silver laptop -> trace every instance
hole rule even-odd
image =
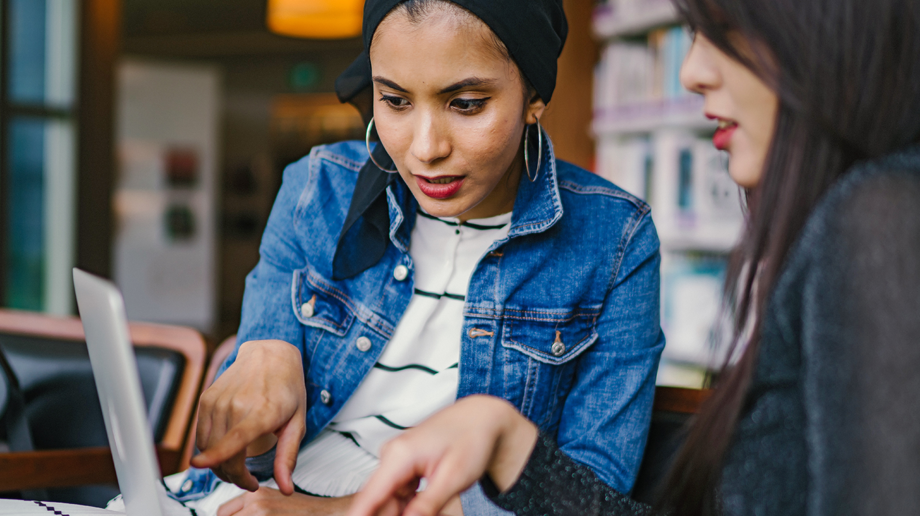
[[[145,412],[145,407],[135,355],[131,344],[123,298],[116,285],[74,267],[73,276],[78,306],[84,329],[87,346],[118,480],[128,516],[162,516],[159,496],[160,472],[155,456],[153,436]]]

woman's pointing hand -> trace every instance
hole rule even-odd
[[[381,450],[381,465],[354,500],[347,516],[436,516],[451,499],[467,489],[487,472],[500,490],[507,490],[517,481],[537,440],[537,428],[508,403],[498,398],[478,395],[465,398],[436,414],[421,424],[389,442]],[[422,477],[428,484],[423,491],[415,492]]]
[[[191,460],[192,465],[201,468],[210,468],[223,480],[250,491],[258,489],[258,482],[245,467],[245,457],[263,454],[277,444],[274,468],[274,476],[282,493],[293,494],[292,472],[295,466],[301,440],[305,434],[306,397],[301,354],[295,346],[279,340],[248,341],[241,345],[236,360],[202,395],[200,400],[197,433],[197,446],[203,452]]]

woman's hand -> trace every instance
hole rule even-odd
[[[300,443],[305,433],[306,396],[302,360],[299,350],[293,345],[278,340],[249,341],[241,345],[236,360],[202,395],[200,400],[197,433],[197,446],[203,452],[191,460],[192,465],[201,468],[211,468],[220,479],[251,491],[256,491],[260,486],[245,466],[245,457],[265,453],[277,443],[274,471],[274,477],[282,493],[293,494],[292,472],[295,466]]]
[[[497,398],[478,395],[465,398],[386,444],[381,451],[381,465],[355,499],[347,516],[395,516],[401,514],[412,516],[436,516],[450,500],[474,484],[487,472],[498,488],[504,491],[514,485],[524,468],[538,437],[538,429],[508,403]],[[428,480],[426,490],[417,493],[416,489],[421,478]]]
[[[314,497],[296,493],[290,496],[284,495],[280,491],[265,487],[260,487],[257,491],[244,494],[227,502],[218,509],[217,516],[283,516],[288,515],[295,516],[340,516],[344,514],[351,502],[352,496],[337,498]]]

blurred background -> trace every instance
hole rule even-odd
[[[115,280],[125,293],[129,319],[193,326],[213,344],[237,332],[245,275],[258,261],[258,244],[285,166],[303,156],[315,145],[365,136],[358,111],[338,103],[333,92],[334,80],[361,51],[360,30],[363,0],[0,0],[0,306],[62,315],[75,314],[70,268],[75,266]],[[661,384],[698,385],[706,368],[726,255],[736,240],[741,223],[738,194],[725,173],[725,162],[711,147],[712,124],[701,116],[699,98],[683,94],[675,77],[690,42],[668,0],[564,0],[571,32],[561,59],[558,89],[542,123],[554,141],[558,156],[607,177],[651,203],[663,246],[663,322],[669,341]]]

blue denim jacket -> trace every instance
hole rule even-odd
[[[546,433],[557,436],[559,447],[574,459],[592,468],[602,480],[621,492],[630,492],[637,474],[649,427],[657,366],[665,340],[659,324],[659,243],[648,205],[597,176],[555,158],[548,138],[542,167],[535,182],[522,177],[507,239],[496,241],[475,268],[466,297],[460,359],[458,397],[482,393],[508,400]],[[378,359],[413,295],[413,262],[408,251],[418,203],[400,180],[387,187],[391,244],[377,265],[345,281],[332,280],[332,259],[361,167],[368,157],[364,142],[346,142],[314,148],[310,155],[288,167],[261,243],[261,260],[247,278],[239,340],[279,339],[296,345],[302,354],[308,406],[306,444],[330,423]],[[213,473],[193,470],[182,499],[198,498],[214,485]],[[371,339],[371,349],[355,345],[359,336]],[[393,274],[398,266],[408,267],[408,278]],[[315,297],[312,314],[301,307]],[[236,358],[234,351],[223,368]]]

